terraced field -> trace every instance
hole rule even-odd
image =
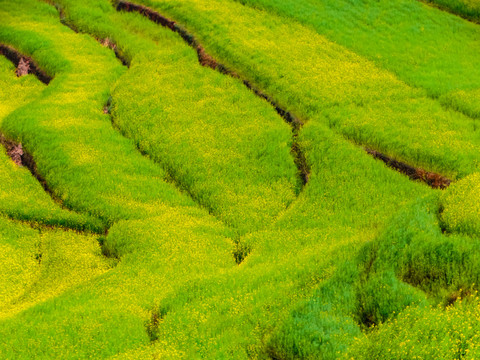
[[[0,142],[5,150],[0,151],[0,359],[198,359],[480,359],[480,301],[477,294],[480,277],[480,2],[463,0],[275,0],[0,0]]]

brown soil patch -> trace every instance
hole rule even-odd
[[[19,62],[18,67],[17,65],[16,75],[19,77],[23,76],[28,74],[30,70],[30,59],[28,58],[22,57]]]
[[[22,158],[24,154],[22,145],[19,142],[18,144],[10,140],[7,140],[3,134],[0,134],[0,144],[1,144],[5,147],[7,155],[8,155],[17,166],[23,166]]]
[[[165,27],[167,27],[174,31],[175,31],[175,22],[167,18],[156,12],[151,9],[141,5],[134,4],[130,2],[119,0],[116,5],[117,10],[123,10],[129,12],[137,12],[148,18],[152,21]]]
[[[113,41],[109,38],[104,38],[106,39],[97,39],[99,43],[103,46],[108,48],[114,51],[115,55],[120,62],[125,66],[129,67],[130,66],[130,62],[129,61],[122,52]]]
[[[39,174],[36,163],[31,155],[23,149],[22,143],[16,143],[15,141],[7,139],[4,135],[0,133],[0,143],[6,150],[7,155],[9,156],[16,165],[26,167],[42,186],[46,192],[50,194],[50,195],[55,201],[59,201],[55,196],[54,198],[53,192],[49,188],[44,178]]]

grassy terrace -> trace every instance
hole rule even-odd
[[[53,80],[46,86],[31,74],[16,78],[14,65],[0,55],[0,130],[7,140],[33,159],[35,166],[17,166],[11,149],[0,153],[0,266],[3,276],[0,282],[0,358],[223,359],[346,359],[475,358],[479,353],[478,285],[479,281],[479,143],[476,102],[480,79],[475,63],[479,26],[416,1],[242,0],[135,0],[177,23],[173,27],[202,46],[194,50],[180,35],[138,13],[119,11],[110,0],[0,1],[0,42],[31,58]],[[436,190],[391,169],[368,154],[363,147],[376,150],[407,165],[441,173],[455,180],[447,190]],[[289,110],[300,122],[289,124],[281,115]],[[216,70],[202,65],[205,61],[222,66]]]
[[[290,19],[251,9],[235,2],[205,1],[144,1],[145,5],[150,5],[176,20],[194,32],[209,52],[263,89],[285,107],[307,121],[321,122],[359,144],[366,145],[403,160],[456,177],[462,177],[475,171],[478,165],[477,120],[445,108],[441,101],[436,101],[430,97],[441,95],[433,89],[421,89],[418,84],[407,85],[404,79],[397,76],[398,71],[387,71],[373,61],[358,55]],[[450,66],[450,75],[464,69],[464,65],[473,70],[457,77],[471,88],[476,71],[472,46],[462,46],[462,50],[451,50],[453,54],[466,54],[461,61],[439,60],[435,66]],[[438,78],[436,69],[429,72],[418,69],[425,78],[425,83],[434,81],[444,88],[450,82],[445,78]],[[463,22],[465,43],[475,42],[475,25]],[[397,39],[384,38],[390,44],[410,44],[409,38]],[[382,39],[362,39],[356,38],[357,43],[376,44]],[[411,51],[402,50],[403,56],[420,53],[421,43]],[[395,55],[391,57],[411,72],[412,67]],[[439,10],[427,8],[429,17]],[[447,45],[454,46],[457,42],[445,41]],[[374,5],[364,5],[363,9],[371,9]],[[427,46],[438,47],[432,40]],[[452,22],[452,16],[447,14],[448,20]],[[416,13],[417,8],[409,10]]]

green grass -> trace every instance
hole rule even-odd
[[[57,230],[52,230],[44,228],[33,229],[23,224],[0,218],[1,227],[0,240],[1,255],[0,260],[0,268],[2,272],[0,299],[1,304],[0,319],[4,320],[13,317],[23,311],[47,300],[56,297],[67,289],[94,278],[110,269],[114,263],[103,257],[96,236],[79,234],[71,231]]]
[[[77,214],[63,209],[51,199],[38,182],[29,172],[26,168],[20,168],[9,159],[3,149],[0,153],[0,181],[2,185],[0,192],[0,213],[15,219],[48,225],[68,227],[80,230],[88,230],[98,232],[104,231],[102,223],[93,217]],[[3,119],[17,108],[24,106],[39,97],[45,87],[32,75],[17,78],[14,72],[14,66],[3,57],[0,57],[0,125]]]
[[[358,253],[357,258],[344,263],[329,280],[325,282],[309,300],[299,305],[271,339],[268,345],[272,354],[278,358],[319,358],[332,359],[341,358],[347,354],[356,358],[362,354],[368,343],[371,349],[365,352],[373,358],[391,358],[386,348],[387,336],[392,341],[393,333],[384,334],[390,327],[390,321],[398,315],[402,318],[404,310],[409,315],[409,308],[418,308],[427,324],[414,330],[419,332],[428,327],[432,333],[445,331],[443,323],[434,324],[440,310],[429,305],[450,306],[456,297],[471,293],[477,286],[480,276],[478,269],[478,239],[458,234],[445,235],[441,232],[439,214],[440,202],[437,196],[429,196],[415,203],[395,216],[374,241],[366,244]],[[436,338],[428,337],[422,340],[419,350],[427,356],[438,356]],[[417,333],[410,338],[405,331],[398,342],[413,341],[407,347],[411,354],[415,354]],[[466,316],[470,310],[462,308],[453,310],[459,317]],[[403,350],[393,345],[389,345],[393,352]],[[439,358],[452,358],[446,353]],[[444,346],[452,346],[446,338]],[[469,337],[475,333],[468,329]],[[376,343],[383,341],[383,348]],[[356,350],[348,350],[350,345]]]
[[[124,134],[134,139],[137,146],[159,164],[159,169],[165,169],[163,178],[172,178],[182,190],[186,191],[199,203],[228,224],[238,228],[243,232],[264,226],[270,222],[291,203],[299,189],[294,162],[290,154],[291,132],[289,126],[276,114],[269,104],[256,98],[252,93],[233,80],[201,67],[197,62],[195,53],[179,38],[162,29],[151,30],[153,25],[134,17],[133,24],[138,23],[137,34],[143,33],[137,41],[131,40],[120,26],[110,20],[109,16],[121,19],[112,7],[102,15],[106,18],[93,33],[98,38],[122,39],[118,45],[133,61],[131,69],[120,81],[113,94],[113,114],[115,126]],[[154,100],[162,92],[169,95],[160,103],[148,103],[141,99],[153,96]],[[82,18],[98,16],[98,9],[89,13],[83,7]],[[92,25],[86,29],[81,21],[76,27],[90,32]],[[75,200],[69,196],[63,200],[72,205]],[[127,23],[133,16],[123,16],[122,23]],[[159,38],[163,41],[163,46],[156,45]],[[181,84],[189,84],[187,93]],[[99,149],[95,149],[91,156],[95,157]],[[124,212],[122,203],[122,209],[117,208],[115,212]],[[76,11],[74,7],[65,14]],[[86,185],[82,188],[92,188]]]
[[[182,43],[171,49],[165,44],[152,54],[153,61],[136,61],[127,74],[120,81],[113,94],[113,115],[115,124],[128,136],[134,138],[139,148],[167,169],[169,175],[199,203],[230,225],[249,232],[268,224],[295,199],[296,172],[293,158],[290,154],[291,130],[266,102],[257,98],[239,82],[199,66],[195,52]]]
[[[104,242],[107,251],[121,259],[115,268],[91,281],[72,288],[68,292],[5,320],[0,325],[0,333],[8,339],[0,349],[1,356],[6,358],[14,356],[23,358],[82,357],[108,357],[132,348],[149,344],[150,340],[145,327],[158,303],[185,283],[195,283],[208,276],[218,276],[236,265],[231,252],[231,242],[224,236],[225,230],[222,225],[199,212],[186,214],[169,210],[160,217],[143,220],[118,222],[110,231]],[[18,326],[19,332],[14,337],[10,330]],[[22,344],[30,338],[28,347]],[[27,320],[30,326],[21,326]]]
[[[480,236],[479,217],[480,210],[478,201],[480,180],[480,175],[475,173],[460,181],[450,188],[443,196],[443,207],[441,217],[444,223],[445,229],[450,232],[456,232],[472,236]]]
[[[446,308],[440,307],[422,308],[414,307],[408,308],[394,320],[383,325],[369,337],[362,336],[358,337],[346,355],[345,359],[370,359],[374,358],[389,359],[427,359],[431,358],[446,359],[462,358],[469,359],[476,359],[480,354],[478,347],[479,328],[478,313],[479,308],[478,297],[465,298],[454,306]]]
[[[0,104],[0,120],[4,118],[18,107],[22,106],[35,99],[43,89],[44,85],[32,75],[25,76],[17,78],[15,74],[15,66],[4,57],[0,57],[0,82],[2,86],[0,88],[0,96],[2,100]]]
[[[199,66],[195,53],[178,35],[135,14],[117,12],[108,0],[58,0],[65,23],[81,31],[79,35],[62,25],[55,7],[35,0],[22,0],[15,4],[0,0],[0,40],[34,58],[54,79],[47,88],[30,77],[14,78],[12,65],[0,61],[0,82],[15,90],[24,82],[28,93],[18,98],[4,91],[2,130],[32,153],[51,190],[72,212],[59,208],[25,169],[17,168],[4,154],[0,176],[0,211],[11,218],[29,221],[29,225],[0,218],[0,269],[5,273],[0,294],[0,358],[230,359],[357,358],[453,358],[457,350],[474,352],[478,324],[473,316],[478,300],[454,301],[478,289],[477,187],[478,143],[473,119],[441,106],[425,86],[406,84],[403,77],[360,51],[338,43],[288,18],[226,0],[144,1],[191,30],[209,52],[307,122],[295,136],[270,105],[246,89],[240,81]],[[359,144],[372,146],[398,158],[463,179],[441,194],[392,170],[367,154]],[[294,139],[302,150],[312,173],[301,192],[290,148]],[[83,224],[109,229],[103,236],[77,233],[43,226]],[[111,51],[95,40],[108,38],[131,66],[124,68]],[[417,14],[419,26],[430,22],[433,9]],[[372,3],[371,11],[383,11],[386,2]],[[112,115],[102,114],[107,103]],[[424,331],[439,336],[423,337]],[[452,332],[441,326],[449,322]],[[465,320],[471,328],[460,328]]]

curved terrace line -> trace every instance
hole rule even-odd
[[[162,166],[162,169],[166,171],[168,178],[164,181],[172,183],[175,188],[179,191],[186,194],[188,196],[200,207],[206,210],[211,215],[220,221],[224,222],[215,215],[210,207],[200,203],[196,197],[187,189],[183,187],[170,175],[170,171]],[[91,34],[88,34],[99,42],[102,46],[107,47],[113,51],[122,64],[128,68],[130,67],[130,61],[123,57],[119,52],[117,45],[109,38],[100,39]],[[102,109],[102,113],[109,116],[112,128],[125,138],[131,140],[121,129],[116,126],[114,119],[111,113],[112,98],[111,95]],[[82,33],[75,25],[67,21],[63,8],[58,3],[49,3],[56,8],[59,13],[60,21],[61,23],[69,28],[76,33]],[[133,142],[135,148],[141,155],[149,160],[156,165],[159,165],[144,151],[140,148],[136,142]]]
[[[73,211],[65,207],[61,199],[55,195],[48,185],[46,181],[43,177],[39,172],[35,161],[34,160],[32,155],[27,152],[23,149],[22,144],[6,138],[1,132],[0,134],[0,143],[5,149],[7,154],[17,166],[22,166],[27,168],[34,177],[40,184],[44,190],[52,199],[56,203],[61,207],[70,211]]]
[[[17,166],[26,166],[34,177],[35,177],[42,187],[56,203],[63,207],[61,200],[53,194],[53,191],[48,186],[44,178],[39,173],[35,162],[32,156],[22,148],[22,144],[6,138],[1,132],[0,135],[0,143],[5,149],[7,154]],[[19,71],[22,66],[21,72],[24,74],[31,73],[36,75],[40,81],[47,85],[48,85],[53,78],[48,75],[38,67],[34,61],[29,57],[25,56],[15,49],[9,46],[0,43],[0,54],[3,55],[13,63],[17,68],[17,76],[22,76]]]
[[[130,61],[117,46],[113,40],[109,38],[98,38],[92,35],[102,46],[107,47],[114,51],[114,53],[117,58],[122,64],[128,68],[130,67]],[[61,23],[69,28],[76,33],[81,33],[77,27],[70,22],[67,21],[63,7],[59,4],[52,1],[46,1],[50,4],[56,8],[59,14],[60,20]]]
[[[55,195],[53,191],[49,187],[46,181],[38,171],[37,166],[31,154],[30,154],[24,150],[21,143],[16,143],[15,141],[8,139],[0,132],[0,145],[5,148],[6,153],[17,166],[26,167],[53,201],[61,208],[70,212],[81,214],[65,206],[61,198]],[[72,231],[83,234],[84,233],[90,232],[83,230],[83,226],[76,227],[57,224],[50,224],[39,221],[20,219],[6,214],[2,214],[7,218],[27,224],[34,228],[39,227],[43,227],[51,229],[60,229]],[[108,230],[102,229],[90,230],[91,233],[101,234]]]
[[[24,55],[12,47],[0,43],[0,55],[4,56],[14,64],[17,69],[17,76],[26,75],[27,73],[35,75],[40,81],[47,85],[49,84],[53,77],[49,75],[44,71],[34,62],[32,58]]]
[[[32,155],[25,150],[21,144],[9,139],[0,131],[0,145],[4,147],[6,153],[17,166],[26,167],[32,175],[38,182],[51,199],[61,208],[68,211],[78,213],[70,208],[66,207],[61,198],[58,197],[48,185],[45,179],[39,172],[35,161]],[[0,55],[3,55],[17,67],[17,76],[29,74],[33,74],[43,83],[48,85],[53,78],[40,68],[32,58],[24,55],[12,47],[0,43]],[[56,226],[44,224],[42,225],[48,228],[57,228],[69,230],[81,233],[81,229],[60,225]],[[14,219],[31,225],[39,226],[40,224],[33,221]]]
[[[137,12],[154,22],[179,34],[185,42],[197,52],[199,62],[202,66],[210,68],[224,74],[240,80],[246,87],[259,97],[265,100],[273,106],[278,114],[292,127],[293,139],[291,153],[298,170],[299,177],[301,181],[302,189],[307,183],[309,179],[310,171],[305,155],[297,140],[298,133],[303,123],[297,116],[283,108],[274,100],[269,96],[254,86],[253,84],[219,62],[206,52],[205,48],[196,40],[195,36],[179,25],[174,21],[147,7],[126,1],[120,0],[115,3],[117,11]]]
[[[412,180],[420,181],[435,189],[445,189],[451,184],[451,180],[437,173],[427,171],[421,168],[417,168],[400,161],[394,159],[379,152],[366,147],[365,146],[365,151],[373,157],[382,161],[389,167],[407,176]]]
[[[227,226],[230,226],[223,222],[221,218],[217,217],[213,212],[211,208],[200,203],[196,197],[189,191],[181,186],[170,174],[167,168],[165,170],[169,179],[165,179],[166,182],[170,182],[180,192],[184,193],[192,199],[198,207],[205,209],[213,217]],[[130,61],[125,59],[119,54],[117,46],[110,38],[100,39],[90,34],[94,38],[103,46],[107,47],[115,52],[115,54],[122,64],[128,68],[130,65]],[[114,224],[104,230],[103,234],[98,239],[102,251],[102,255],[108,258],[112,258],[120,261],[117,255],[105,246],[104,242],[109,233],[110,227],[116,225]],[[111,95],[101,110],[104,115],[108,115],[113,129],[117,131],[121,135],[129,139],[115,124],[111,111],[111,103],[112,99]],[[69,28],[76,33],[80,33],[80,31],[72,24],[67,21],[63,10],[60,5],[54,3],[50,3],[56,8],[59,13],[61,23]],[[134,142],[135,149],[143,156],[157,165],[157,163]],[[245,254],[239,259],[237,255],[236,246],[232,251],[232,255],[238,265],[246,258],[247,254]],[[233,244],[236,239],[231,239]]]
[[[195,195],[190,191],[181,186],[179,182],[173,178],[168,170],[164,168],[168,177],[165,181],[172,183],[175,188],[188,196],[194,201],[197,206],[204,209],[217,220],[223,223],[227,226],[230,226],[223,222],[222,219],[215,215],[211,208],[199,202]],[[120,53],[116,44],[109,38],[100,39],[91,34],[89,35],[94,38],[103,46],[112,50],[121,62],[123,66],[130,67],[130,61]],[[105,240],[108,235],[110,228],[106,228],[98,240],[103,256],[108,258],[112,258],[119,262],[120,258],[113,252],[109,248],[105,247]],[[111,104],[112,99],[111,95],[104,106],[103,105],[102,113],[109,116],[112,128],[120,133],[124,137],[129,138],[116,125],[113,117],[111,113]],[[236,240],[232,238],[233,247],[232,254],[237,265],[240,265],[244,259],[248,256],[249,251],[243,250],[239,252]],[[80,31],[72,24],[66,20],[65,13],[62,7],[56,3],[51,3],[57,10],[59,12],[60,22],[76,33],[80,33]],[[159,165],[151,159],[150,155],[141,149],[135,141],[134,145],[137,151],[143,156],[157,165]]]
[[[136,149],[142,156],[146,158],[150,161],[157,166],[161,167],[166,173],[167,177],[164,181],[171,184],[180,192],[185,194],[193,200],[197,206],[207,211],[211,215],[226,225],[221,218],[217,217],[210,206],[200,203],[197,197],[188,189],[182,186],[180,182],[175,178],[171,175],[171,171],[167,168],[156,162],[147,152],[140,148],[138,143],[131,138],[120,128],[116,125],[114,118],[111,113],[111,106],[112,97],[110,96],[102,111],[104,115],[108,115],[113,129],[119,133],[119,134],[128,139],[131,140]]]

